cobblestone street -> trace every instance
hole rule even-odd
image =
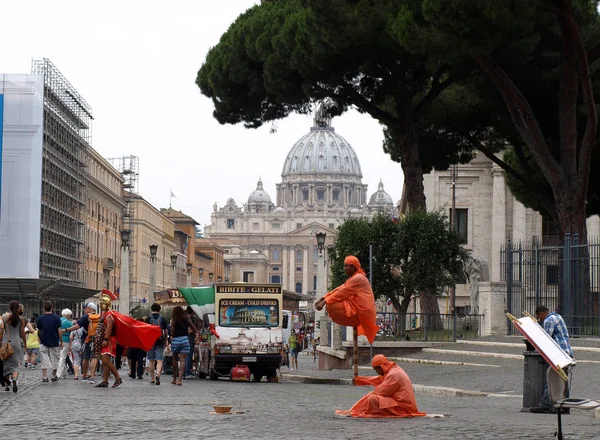
[[[518,412],[522,401],[513,397],[453,398],[416,394],[420,410],[430,413],[450,414],[447,419],[424,419],[362,420],[339,418],[333,414],[336,409],[347,409],[371,388],[365,387],[302,384],[288,379],[280,383],[234,383],[227,381],[189,380],[181,387],[171,385],[169,377],[164,375],[161,387],[148,385],[148,380],[132,380],[126,377],[123,385],[116,389],[97,389],[92,385],[68,379],[54,384],[41,384],[39,370],[27,370],[22,373],[18,394],[3,391],[0,395],[0,425],[11,430],[20,438],[70,438],[92,435],[96,438],[139,438],[151,434],[158,439],[193,438],[232,439],[308,439],[317,438],[340,439],[368,439],[375,438],[416,439],[450,438],[471,439],[552,439],[556,428],[556,416]],[[600,425],[591,412],[575,411],[564,418],[564,431],[568,439],[600,439]],[[210,415],[213,405],[231,405],[245,413],[236,415]],[[301,367],[310,368],[311,360],[301,358]],[[361,374],[371,374],[366,369]]]

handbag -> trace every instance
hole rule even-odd
[[[4,361],[10,358],[14,353],[13,346],[12,348],[10,337],[10,328],[7,323],[5,323],[3,319],[3,321],[4,327],[7,332],[8,338],[8,342],[3,343],[0,347],[0,360]]]

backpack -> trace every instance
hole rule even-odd
[[[95,334],[96,334],[96,330],[98,325],[99,319],[102,316],[99,314],[89,314],[88,317],[89,321],[86,338],[84,342],[88,343],[92,341]]]
[[[162,328],[162,324],[163,320],[162,315],[158,314],[158,318],[154,318],[152,314],[148,317],[148,322],[149,324],[158,326],[161,330],[161,336],[156,340],[155,345],[164,345],[166,337]]]

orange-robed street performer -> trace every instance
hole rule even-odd
[[[372,344],[379,329],[376,323],[376,312],[375,301],[371,286],[359,261],[355,256],[347,256],[344,261],[344,269],[349,278],[344,284],[326,294],[315,303],[315,308],[321,311],[326,304],[328,314],[334,323],[341,325],[358,328],[358,335],[365,335]]]
[[[375,389],[356,402],[350,410],[343,411],[337,410],[337,414],[360,418],[396,418],[425,417],[426,413],[419,412],[417,406],[411,380],[402,368],[387,359],[384,355],[378,354],[372,358],[372,366],[379,375],[374,377],[356,376],[353,380],[354,385],[358,386],[367,385],[375,386]]]

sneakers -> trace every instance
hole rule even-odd
[[[51,380],[51,382],[56,383],[54,382],[58,382],[59,378],[55,376],[56,377],[52,377]]]
[[[96,384],[96,380],[92,379],[94,378],[89,377],[87,380],[87,384],[88,383],[93,385],[94,384]]]
[[[156,376],[155,383],[156,385],[160,385],[160,376]]]
[[[17,393],[18,389],[17,381],[18,380],[14,379],[12,381],[12,391],[15,393]]]
[[[46,377],[47,378],[42,378],[42,383],[49,383],[49,379]]]

